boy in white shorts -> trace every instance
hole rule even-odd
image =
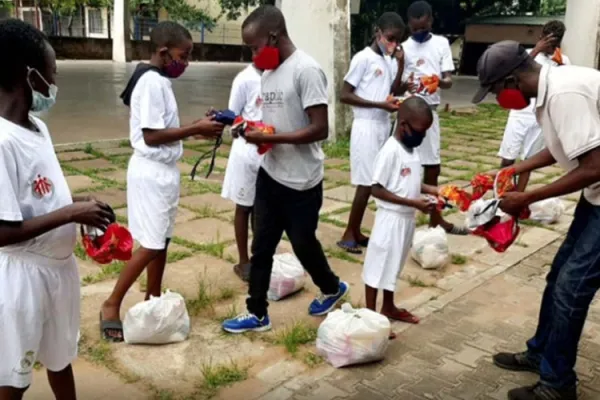
[[[504,168],[514,164],[517,158],[528,159],[543,150],[545,146],[541,128],[537,122],[535,112],[535,98],[524,109],[510,111],[498,156],[502,158],[501,167]],[[544,25],[542,29],[542,36],[534,48],[527,51],[539,64],[557,66],[570,64],[568,57],[560,52],[560,45],[566,31],[564,23],[555,19]],[[530,172],[519,174],[517,190],[524,191],[528,184]]]
[[[52,141],[45,123],[28,113],[46,111],[55,103],[57,91],[55,84],[56,62],[54,51],[41,32],[21,20],[7,19],[0,22],[0,53],[8,55],[0,67],[0,230],[0,400],[19,400],[30,385],[34,365],[37,360],[47,368],[49,382],[56,399],[76,399],[75,385],[71,364],[77,355],[77,345],[80,317],[80,284],[77,264],[73,255],[76,239],[76,222],[105,230],[115,216],[107,205],[84,198],[72,197],[54,150]]]
[[[434,121],[425,138],[423,143],[418,149],[421,161],[424,168],[424,183],[433,186],[437,186],[441,168],[441,143],[439,117],[436,110],[441,101],[439,89],[450,89],[452,85],[452,71],[454,71],[454,64],[449,42],[445,37],[431,34],[433,19],[431,6],[425,1],[416,1],[408,7],[408,22],[411,32],[411,37],[401,44],[404,51],[404,78],[409,92],[421,97],[429,104],[433,111]],[[458,227],[444,220],[440,212],[435,211],[431,214],[430,227],[442,226],[449,234],[464,235],[471,233],[464,227]],[[430,84],[433,79],[436,83]]]
[[[262,157],[258,153],[258,149],[256,145],[248,143],[243,137],[235,137],[229,156],[222,189],[222,197],[233,201],[236,205],[234,220],[235,234],[239,257],[239,263],[233,267],[235,272],[243,281],[249,280],[250,266],[250,261],[248,249],[248,238],[249,222],[255,197],[256,181]],[[229,100],[229,109],[249,121],[260,121],[262,117],[261,107],[262,99],[260,94],[261,82],[261,73],[252,63],[237,75],[232,84],[231,92]]]
[[[180,127],[177,104],[169,78],[177,78],[185,71],[193,46],[192,38],[188,30],[175,22],[163,21],[156,25],[151,33],[152,57],[149,64],[139,64],[121,97],[130,108],[130,139],[134,152],[129,163],[127,177],[128,222],[133,238],[141,245],[122,271],[110,297],[103,303],[100,315],[100,329],[102,338],[112,341],[124,341],[120,313],[121,304],[127,292],[143,271],[147,267],[147,285],[146,300],[153,296],[160,296],[162,280],[167,258],[167,250],[174,228],[180,192],[180,173],[176,164],[183,154],[182,139],[193,136],[216,137],[222,134],[223,125],[214,121],[214,117],[208,117],[185,127]]]
[[[396,282],[411,247],[415,226],[415,210],[429,213],[435,209],[435,203],[422,197],[422,193],[437,196],[438,192],[437,188],[421,183],[421,165],[419,153],[416,149],[422,142],[433,121],[433,112],[427,103],[419,97],[410,97],[401,104],[398,114],[398,121],[394,135],[390,137],[376,157],[372,182],[372,193],[376,200],[377,210],[371,237],[367,248],[362,276],[365,283],[366,307],[375,311],[378,290],[383,290],[383,301],[381,313],[391,319],[411,323],[418,323],[419,319],[406,310],[397,308],[394,303],[394,293],[396,289]]]
[[[402,84],[402,52],[397,50],[400,40],[404,37],[405,27],[402,17],[393,12],[385,12],[378,20],[374,39],[372,43],[353,57],[341,93],[341,102],[352,106],[354,117],[351,134],[350,152],[351,170],[351,184],[357,186],[346,230],[337,245],[349,253],[358,254],[362,253],[361,247],[366,247],[369,239],[361,233],[361,224],[370,196],[374,159],[390,134],[391,126],[389,113],[397,111],[398,107],[395,101],[388,101],[389,94],[397,94]]]

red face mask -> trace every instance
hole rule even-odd
[[[253,62],[256,67],[261,70],[273,70],[277,68],[280,64],[280,56],[279,49],[273,46],[266,45],[268,46],[263,47],[253,59]]]
[[[497,96],[497,100],[499,105],[504,109],[521,110],[527,107],[529,104],[519,89],[503,88]]]

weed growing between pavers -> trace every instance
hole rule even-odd
[[[167,263],[174,263],[180,261],[181,261],[192,256],[193,254],[192,252],[178,251],[168,251],[167,256]]]
[[[231,242],[216,242],[200,244],[184,239],[180,237],[173,237],[172,242],[178,245],[189,248],[195,252],[200,252],[223,259],[225,249]]]
[[[314,368],[324,363],[324,358],[314,352],[310,351],[306,351],[303,355],[302,360],[308,367],[313,368]]]
[[[409,283],[410,286],[417,287],[421,287],[423,288],[430,287],[433,285],[430,285],[425,282],[419,278],[417,277],[408,276],[405,278],[408,283]]]
[[[459,254],[452,254],[451,257],[451,263],[455,265],[462,265],[466,264],[468,260],[467,257]]]
[[[230,386],[235,383],[243,381],[247,379],[248,375],[249,366],[241,366],[232,360],[229,364],[224,364],[214,365],[211,363],[206,364],[201,367],[201,372],[203,376],[203,381],[199,388],[201,394],[210,397],[216,395],[219,388]]]
[[[120,274],[126,263],[122,262],[113,262],[113,263],[99,267],[102,269],[97,273],[92,275],[88,275],[83,278],[83,284],[87,285],[96,283],[111,279],[117,278]]]
[[[237,294],[236,290],[230,287],[220,287],[216,290],[214,289],[212,284],[203,279],[198,279],[198,288],[195,297],[186,299],[186,305],[190,316],[198,316],[205,311],[209,311],[214,312],[214,305],[216,302],[230,300],[234,298]]]
[[[317,328],[309,325],[305,322],[300,321],[292,323],[292,325],[281,329],[275,332],[272,336],[272,342],[275,344],[284,346],[288,352],[293,356],[296,355],[301,346],[312,343],[316,340],[317,334]]]
[[[329,248],[324,248],[324,253],[325,251],[326,256],[335,258],[352,263],[358,264],[362,264],[362,261],[351,255],[347,252],[344,250],[337,247],[327,247]]]
[[[348,159],[350,151],[350,142],[349,137],[338,138],[338,139],[335,143],[331,142],[325,142],[323,146],[323,150],[327,158],[335,158]]]

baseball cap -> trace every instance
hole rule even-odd
[[[507,77],[530,57],[525,48],[515,41],[505,40],[494,44],[485,51],[478,61],[477,66],[477,72],[480,83],[480,87],[472,100],[473,103],[478,103],[482,101],[489,92],[493,84]]]

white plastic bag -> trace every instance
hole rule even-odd
[[[485,200],[487,199],[479,199],[471,204],[467,212],[466,223],[467,228],[474,231],[476,228],[489,222],[501,212],[498,207],[500,201],[495,199]]]
[[[267,295],[269,300],[276,301],[280,300],[288,296],[301,290],[305,284],[305,272],[299,260],[291,253],[277,254],[273,258],[273,267],[271,275],[270,286]]]
[[[167,291],[159,297],[152,297],[148,300],[137,304],[128,311],[123,322],[124,341],[129,344],[163,344],[180,342],[187,339],[190,332],[190,320],[184,299],[180,294]]]
[[[547,224],[552,224],[557,222],[565,211],[565,207],[562,201],[558,198],[550,198],[530,205],[531,216],[530,217],[531,220]]]
[[[443,228],[439,226],[435,228],[429,228],[415,232],[411,254],[412,258],[424,269],[438,269],[447,265],[450,260],[447,237],[447,235]]]
[[[350,304],[344,303],[341,309],[329,313],[318,329],[316,344],[317,351],[322,356],[335,368],[339,368],[345,366],[382,360],[389,345],[389,336],[391,332],[391,325],[388,318],[380,314],[365,308],[356,310]]]

